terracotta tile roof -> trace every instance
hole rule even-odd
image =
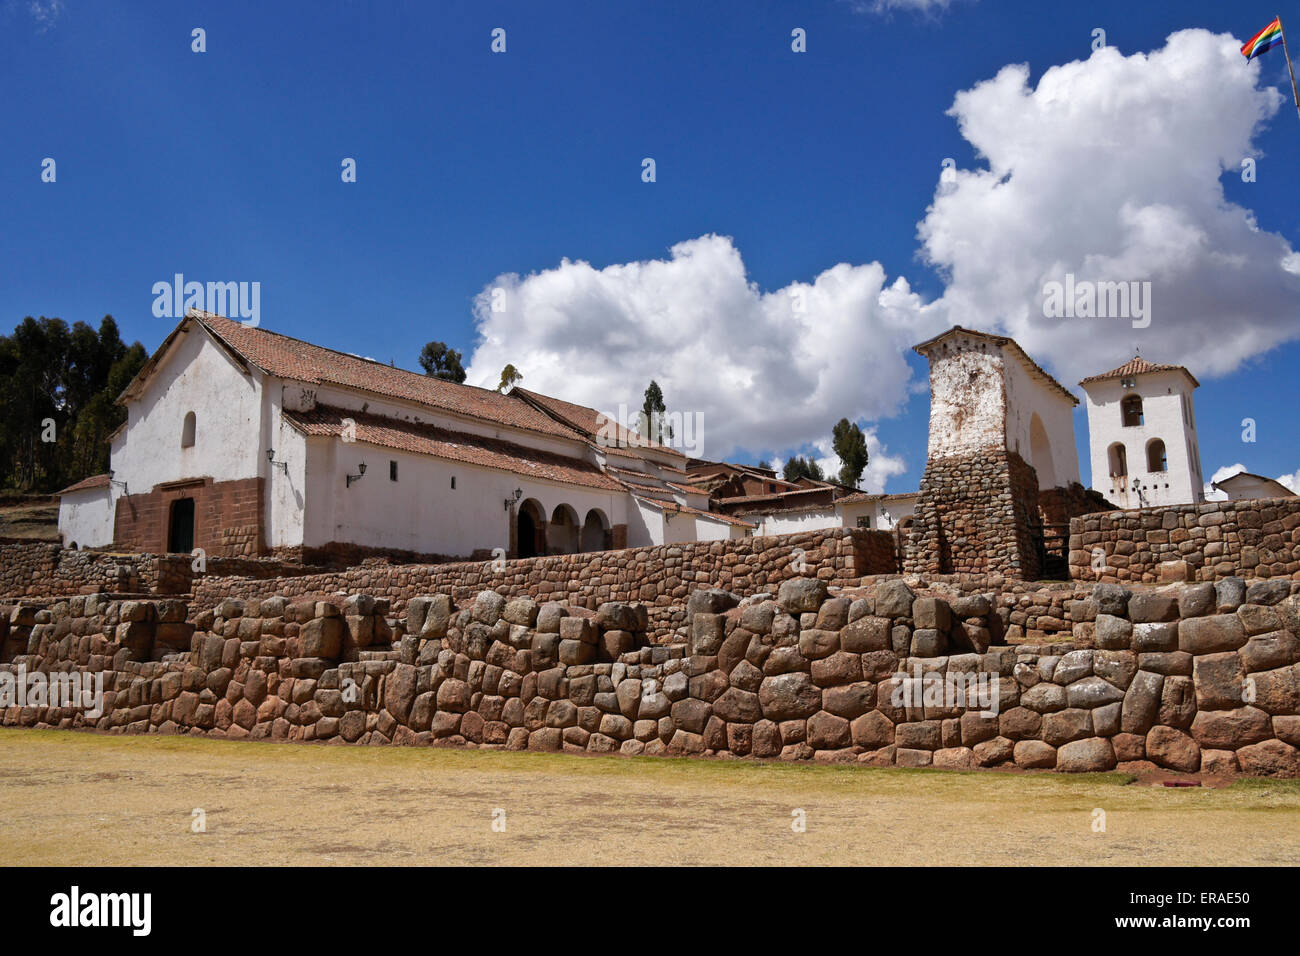
[[[110,481],[108,474],[101,474],[88,477],[58,492],[59,495],[75,492],[109,487]]]
[[[1081,380],[1079,384],[1084,385],[1099,381],[1125,377],[1151,372],[1176,371],[1182,371],[1199,388],[1199,383],[1184,366],[1151,363],[1138,355],[1131,360],[1117,368],[1107,372],[1087,377]]]
[[[822,494],[833,491],[832,486],[821,486],[810,488],[798,488],[794,490],[780,492],[730,497],[714,499],[719,506],[735,505],[748,503],[769,501],[775,503],[787,498],[817,493]]]
[[[435,425],[418,423],[328,406],[319,405],[311,412],[282,411],[283,417],[299,430],[310,436],[341,436],[345,418],[355,421],[357,442],[506,471],[517,475],[582,485],[617,492],[624,491],[623,486],[597,469],[596,465],[574,458],[540,451],[502,440],[441,428]]]
[[[950,336],[962,334],[985,340],[995,345],[1008,347],[1029,371],[1035,377],[1064,396],[1075,406],[1080,401],[1057,380],[1028,356],[1015,340],[1009,337],[965,328],[956,324],[948,330],[913,347],[913,351],[929,358],[928,350]]]
[[[612,427],[614,433],[620,445],[634,450],[640,447],[647,447],[676,456],[684,460],[686,456],[676,449],[643,439],[636,433],[625,428],[615,420],[598,410],[534,392],[516,386],[511,392],[510,396],[518,396],[540,407],[547,413],[594,440],[603,435],[608,436]]]
[[[664,481],[667,487],[689,494],[700,495],[708,495],[707,491],[694,487],[671,481]]]
[[[637,500],[643,501],[668,513],[699,516],[736,526],[755,528],[756,524],[716,512],[706,511],[678,504],[674,501],[664,501],[648,498],[633,494]]]
[[[311,384],[328,384],[347,387],[414,403],[442,411],[554,436],[580,440],[581,435],[524,401],[492,390],[450,382],[327,348],[205,312],[192,311],[186,316],[199,322],[228,347],[249,362],[273,376]]]
[[[890,500],[913,499],[919,496],[919,492],[895,493],[875,493],[859,492],[837,499],[836,504],[849,504],[872,500]]]

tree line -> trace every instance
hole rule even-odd
[[[70,326],[60,318],[26,317],[9,336],[0,336],[0,487],[19,492],[52,493],[86,477],[107,471],[109,464],[109,435],[126,419],[126,410],[114,402],[146,362],[148,354],[141,343],[124,344],[112,315],[102,318],[98,330],[80,320]]]

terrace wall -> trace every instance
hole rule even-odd
[[[1161,565],[1174,562],[1175,568],[1165,567],[1165,573],[1200,581],[1213,581],[1232,576],[1300,579],[1300,497],[1257,499],[1089,514],[1073,518],[1070,523],[1070,574],[1072,579],[1126,582],[1154,582],[1161,579]]]
[[[187,639],[179,601],[110,601],[94,595],[12,610],[5,619],[0,692],[18,671],[103,673],[103,714],[88,718],[83,710],[11,703],[0,714],[6,725],[368,744],[412,744],[638,755],[710,755],[943,768],[1010,767],[1083,771],[1155,769],[1300,777],[1300,598],[1279,582],[1199,584],[1132,591],[1108,583],[1093,587],[1094,615],[1077,644],[998,646],[999,600],[977,593],[946,599],[894,580],[832,594],[823,579],[795,578],[782,582],[776,599],[742,601],[715,590],[694,592],[688,602],[689,640],[670,646],[647,646],[645,607],[624,602],[607,602],[594,611],[485,592],[460,609],[445,594],[410,599],[404,619],[389,619],[387,600],[355,595],[338,601],[228,600],[198,617]],[[954,698],[944,681],[987,691],[979,700]]]

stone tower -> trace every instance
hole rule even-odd
[[[1086,392],[1093,488],[1123,508],[1142,508],[1203,502],[1204,494],[1195,420],[1193,391],[1200,385],[1185,367],[1154,364],[1136,355],[1131,361],[1111,371],[1083,379],[1079,384]]]
[[[1013,339],[956,327],[914,348],[929,359],[931,399],[928,452],[904,567],[908,572],[994,574],[1033,580],[1042,573],[1043,524],[1040,498],[1059,498],[1067,515],[1081,509],[1068,503],[1085,494],[1080,485],[1072,415],[1077,399],[1022,351]]]

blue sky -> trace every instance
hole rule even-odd
[[[1049,68],[1091,58],[1094,28],[1123,56],[1162,49],[1169,34],[1192,27],[1245,39],[1269,22],[1278,4],[1197,2],[1069,5],[961,0],[919,12],[857,4],[704,3],[131,3],[0,0],[0,70],[6,92],[0,166],[0,327],[32,314],[93,322],[111,312],[127,336],[154,349],[174,322],[152,315],[152,286],[179,273],[197,280],[260,281],[263,327],[413,368],[422,343],[441,338],[475,359],[471,380],[494,380],[504,355],[524,370],[524,384],[610,410],[659,378],[668,400],[709,410],[709,434],[736,433],[732,457],[752,460],[811,450],[843,413],[872,428],[888,491],[915,488],[924,466],[928,403],[923,362],[905,348],[952,321],[988,328],[1003,307],[973,259],[958,213],[935,219],[938,232],[965,235],[948,261],[917,236],[947,156],[963,171],[987,165],[971,138],[1002,136],[997,105],[972,106],[970,137],[948,113],[957,95],[1025,63],[1031,90]],[[1297,316],[1289,278],[1275,269],[1232,280],[1235,314],[1165,315],[1140,335],[1120,323],[1088,335],[1086,361],[1070,337],[1031,336],[1027,348],[1067,382],[1123,363],[1137,344],[1151,361],[1186,361],[1203,384],[1196,397],[1204,474],[1236,462],[1270,477],[1300,470],[1300,422],[1294,414]],[[838,264],[879,264],[887,287],[904,276],[917,320],[893,317],[890,336],[855,338],[850,325],[812,323],[778,335],[754,381],[728,366],[703,390],[722,349],[709,338],[695,356],[686,333],[655,339],[683,310],[620,272],[612,287],[568,283],[562,260],[586,261],[595,270],[669,258],[673,246],[713,234],[729,237],[758,296],[815,279]],[[1222,202],[1194,171],[1171,170],[1163,206],[1213,218],[1225,203],[1253,214],[1256,228],[1283,247],[1300,248],[1300,127],[1279,49],[1248,68],[1286,99],[1248,132],[1258,181],[1221,170]],[[1210,102],[1191,82],[1156,89],[1150,103],[1170,105],[1172,157],[1226,150],[1176,122],[1204,106],[1204,129],[1229,125],[1235,101]],[[727,341],[743,342],[750,321],[703,280],[691,300]],[[556,281],[509,286],[531,304],[500,325],[474,309],[484,290],[536,273]],[[1209,227],[1207,241],[1223,259],[1258,256],[1230,228]],[[771,438],[738,412],[772,391],[803,410],[786,421],[779,401],[765,398]],[[1139,168],[1153,157],[1120,144],[1097,169]],[[824,333],[825,337],[786,379],[779,353]],[[1095,227],[1054,221],[1044,245]],[[1086,482],[1086,428],[1081,410],[1075,423]],[[356,158],[357,183],[340,182],[342,158]],[[40,182],[42,158],[57,160],[57,182]],[[1258,442],[1242,443],[1242,418],[1256,419]],[[791,51],[792,28],[807,30],[807,53]],[[506,29],[506,53],[489,51],[494,27]],[[207,53],[191,52],[192,28],[206,30]],[[891,387],[859,402],[853,383]],[[655,158],[656,182],[642,182],[642,158]],[[506,337],[475,356],[481,332]],[[1013,161],[1022,183],[1042,176]],[[942,315],[924,312],[948,293]],[[999,248],[1010,261],[1033,251]],[[1095,254],[1110,234],[1096,226]]]

